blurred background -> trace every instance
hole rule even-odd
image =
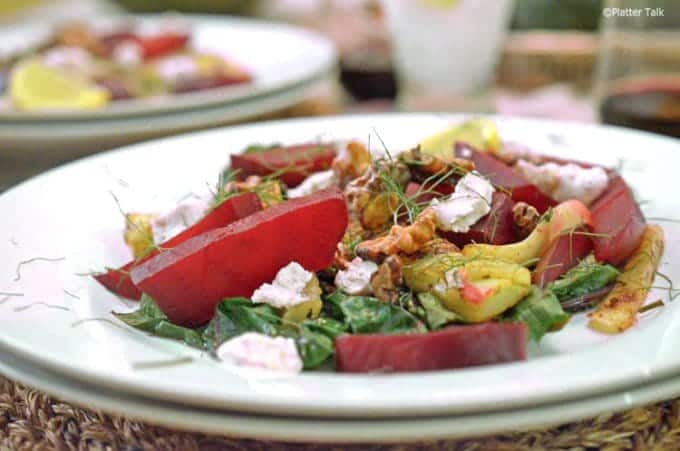
[[[47,18],[55,22],[112,14],[169,12],[232,15],[289,23],[321,32],[332,40],[339,53],[338,72],[308,93],[305,100],[291,108],[256,118],[394,111],[460,111],[610,123],[680,137],[680,2],[673,0],[280,0],[0,0],[0,28]],[[627,8],[643,9],[637,17],[624,17]]]

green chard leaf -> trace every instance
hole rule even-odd
[[[284,335],[281,319],[273,307],[265,304],[253,304],[248,298],[230,298],[222,301],[216,308],[215,315],[209,326],[214,348],[234,337],[247,332],[256,332],[271,336],[277,336]]]
[[[214,350],[227,340],[247,332],[256,332],[271,336],[283,336],[294,340],[304,365],[304,369],[314,369],[330,358],[334,353],[334,337],[347,331],[345,325],[331,318],[320,317],[315,319],[308,319],[299,324],[295,323],[283,323],[281,318],[273,307],[265,304],[255,304],[245,298],[233,298],[224,300],[217,306],[215,316],[204,332],[204,336]]]
[[[303,322],[299,329],[298,334],[295,341],[305,369],[312,369],[317,367],[326,361],[334,354],[334,344],[333,337],[313,329],[310,325]]]
[[[583,260],[559,279],[552,283],[547,287],[561,301],[585,295],[598,290],[612,283],[619,276],[619,271],[614,267],[610,265],[597,263],[592,255]]]
[[[202,335],[199,331],[192,329],[178,326],[170,322],[150,296],[144,294],[141,299],[139,308],[135,311],[128,313],[120,313],[112,312],[116,317],[131,327],[147,332],[159,337],[168,338],[181,341],[190,346],[198,348],[204,348],[204,343]]]
[[[424,292],[418,294],[418,299],[425,310],[426,314],[425,320],[432,331],[450,323],[463,321],[461,317],[455,313],[445,308],[437,297],[430,293]]]
[[[339,320],[343,320],[352,333],[399,333],[417,331],[425,331],[424,327],[417,318],[405,310],[392,304],[382,302],[375,298],[360,296],[350,296],[338,290],[325,298],[332,316]]]
[[[531,291],[528,296],[522,300],[505,314],[505,319],[527,323],[530,338],[537,342],[550,330],[555,326],[563,323],[569,319],[569,315],[564,312],[556,296],[550,291],[541,291],[537,286],[532,286]]]

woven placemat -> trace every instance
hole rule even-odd
[[[611,451],[618,450],[680,450],[680,399],[634,409],[617,414],[605,414],[589,420],[572,423],[549,429],[464,440],[451,440],[401,445],[334,445],[287,443],[214,436],[177,431],[70,405],[40,392],[0,376],[0,450],[39,450],[46,449],[69,450],[182,450],[303,451],[347,451],[370,450],[374,451],[487,450],[527,450],[544,449],[577,450],[598,449]]]

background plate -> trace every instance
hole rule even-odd
[[[105,119],[164,113],[233,103],[278,92],[328,73],[335,64],[337,56],[333,44],[326,38],[315,32],[284,24],[258,20],[225,16],[220,17],[203,15],[180,15],[180,20],[191,28],[192,48],[225,55],[230,60],[246,68],[253,76],[253,83],[231,86],[183,94],[113,103],[105,108],[92,111],[49,111],[27,112],[12,110],[0,110],[0,121],[41,124],[47,122],[93,121]],[[46,36],[49,25],[40,23],[13,27],[5,27],[0,33],[0,55],[36,36]],[[109,27],[116,23],[132,21],[142,27],[153,27],[164,19],[168,19],[168,15],[124,15],[91,20],[95,26]]]
[[[635,386],[676,374],[680,369],[676,345],[680,337],[680,314],[677,303],[649,312],[627,333],[613,337],[598,334],[586,328],[584,315],[575,316],[562,332],[550,335],[532,352],[529,362],[434,373],[387,375],[348,375],[318,372],[292,376],[256,373],[222,365],[176,343],[150,337],[111,321],[110,311],[133,308],[110,294],[82,273],[123,262],[130,257],[121,237],[123,220],[113,192],[124,210],[151,211],[169,207],[191,193],[206,192],[230,154],[252,143],[311,141],[317,139],[364,138],[376,152],[384,145],[394,152],[408,147],[460,117],[423,114],[360,116],[272,122],[215,130],[141,144],[73,163],[24,183],[0,197],[0,209],[10,213],[0,225],[0,291],[22,293],[0,304],[0,343],[26,359],[72,377],[115,390],[206,407],[273,414],[366,417],[454,414],[499,410],[579,398]],[[669,190],[680,162],[677,141],[629,130],[555,122],[498,118],[502,138],[527,144],[537,150],[615,166],[620,164],[651,216],[673,217],[680,209],[680,200]],[[664,221],[668,244],[660,271],[679,281],[680,226]],[[190,364],[139,371],[140,364],[192,356]],[[667,298],[668,292],[658,288],[649,299]],[[661,278],[655,285],[666,287]]]

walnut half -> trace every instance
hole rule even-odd
[[[534,207],[525,202],[517,202],[512,209],[512,213],[515,227],[521,238],[526,238],[534,229],[538,223],[540,215]]]

